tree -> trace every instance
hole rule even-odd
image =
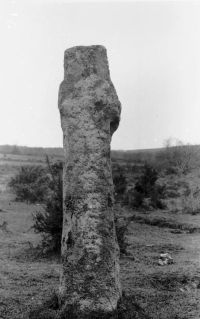
[[[167,162],[168,166],[168,170],[173,172],[173,171],[180,174],[185,174],[189,172],[191,170],[195,163],[197,152],[194,146],[193,146],[189,144],[185,144],[181,141],[177,139],[168,138],[164,143],[164,149],[161,153],[161,157],[163,157]]]

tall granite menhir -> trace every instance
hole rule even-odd
[[[59,296],[60,306],[66,310],[74,306],[81,312],[103,311],[108,312],[115,310],[121,294],[119,275],[119,250],[116,238],[114,222],[113,201],[113,186],[110,155],[110,144],[112,135],[117,128],[119,123],[121,106],[110,78],[106,50],[103,46],[97,45],[93,46],[80,46],[71,48],[65,51],[64,62],[64,81],[60,84],[59,97],[59,107],[64,138],[64,149],[65,159],[63,184],[64,182],[64,209],[62,243],[62,271],[60,279]]]

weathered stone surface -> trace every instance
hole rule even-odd
[[[59,97],[59,107],[64,139],[65,164],[64,169],[64,210],[62,244],[62,272],[60,280],[59,298],[61,306],[67,309],[68,305],[75,305],[82,311],[94,311],[101,310],[109,312],[116,308],[121,292],[119,277],[119,251],[116,239],[114,223],[113,200],[113,187],[110,156],[110,144],[112,135],[117,128],[119,123],[121,106],[110,78],[106,50],[103,46],[79,46],[66,50],[64,60],[64,81],[60,84]]]

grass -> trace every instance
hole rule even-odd
[[[54,288],[58,285],[59,275],[59,262],[55,259],[43,258],[37,259],[38,253],[37,247],[40,241],[39,236],[35,234],[31,228],[32,224],[32,212],[39,209],[39,205],[28,205],[24,203],[18,203],[14,201],[14,196],[10,194],[6,186],[10,177],[14,175],[17,169],[16,164],[10,165],[1,162],[0,169],[0,179],[2,189],[0,195],[0,225],[7,221],[7,225],[8,233],[0,228],[0,318],[7,319],[22,319],[33,302],[41,302]]]
[[[9,233],[0,230],[0,267],[1,271],[0,278],[0,311],[2,318],[17,318],[15,319],[23,318],[22,314],[29,308],[33,301],[40,301],[48,291],[53,289],[57,284],[59,276],[59,264],[54,260],[38,260],[34,258],[35,252],[34,247],[36,247],[39,242],[39,238],[31,231],[29,229],[32,224],[31,213],[34,209],[33,205],[27,209],[26,205],[12,203],[9,198],[9,205],[5,207],[7,213],[0,214],[1,220],[6,220],[8,225]],[[23,254],[27,251],[29,251],[29,255]]]
[[[128,296],[123,294],[118,304],[117,309],[108,314],[103,311],[99,312],[94,311],[89,313],[85,312],[84,314],[79,312],[76,307],[67,307],[69,309],[59,310],[59,306],[57,297],[55,294],[43,304],[41,307],[33,307],[29,313],[29,319],[151,319],[145,312],[137,303],[134,296]]]
[[[154,319],[199,319],[200,307],[200,266],[199,262],[200,250],[200,215],[194,215],[185,213],[182,205],[182,198],[186,183],[191,183],[195,188],[200,181],[197,171],[180,179],[174,177],[179,184],[176,189],[180,196],[173,197],[173,204],[170,198],[166,199],[169,208],[163,211],[139,212],[134,212],[122,209],[121,214],[129,220],[128,230],[126,234],[128,246],[128,254],[122,256],[120,262],[122,287],[129,299],[128,304],[134,299],[134,305],[138,305],[139,309],[133,307],[131,311],[136,314],[129,317],[140,319],[145,316]],[[42,305],[44,300],[51,296],[53,291],[57,291],[59,283],[59,275],[60,263],[59,258],[52,256],[43,256],[38,248],[40,241],[39,235],[34,233],[31,227],[33,222],[31,213],[41,208],[39,205],[29,205],[15,201],[6,186],[8,181],[15,173],[20,164],[20,155],[17,159],[8,161],[0,160],[0,225],[7,221],[7,231],[0,227],[0,318],[7,319],[26,319],[28,311],[35,305]],[[160,254],[168,252],[172,257],[175,263],[161,267],[158,262]],[[172,177],[165,177],[163,182],[173,184]],[[26,158],[26,163],[34,164],[34,158]],[[173,205],[177,207],[177,211],[173,210]]]
[[[130,219],[130,221],[134,221],[141,224],[145,224],[162,228],[169,228],[175,230],[179,230],[184,231],[190,233],[200,233],[200,226],[198,226],[191,224],[178,222],[177,220],[171,218],[163,217],[154,217],[150,216],[138,215],[134,214]]]

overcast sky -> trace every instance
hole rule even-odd
[[[63,58],[64,50],[75,45],[84,45],[101,44],[107,47],[111,76],[122,105],[122,116],[119,129],[114,135],[112,143],[112,149],[132,149],[161,147],[166,138],[175,137],[187,143],[200,144],[200,2],[192,2],[170,1],[123,2],[105,1],[88,3],[83,1],[70,3],[64,0],[36,0],[32,1],[8,0],[0,0],[0,39],[1,43],[0,58],[0,144],[14,144],[32,146],[62,146],[62,134],[57,104],[58,88],[63,78]]]

